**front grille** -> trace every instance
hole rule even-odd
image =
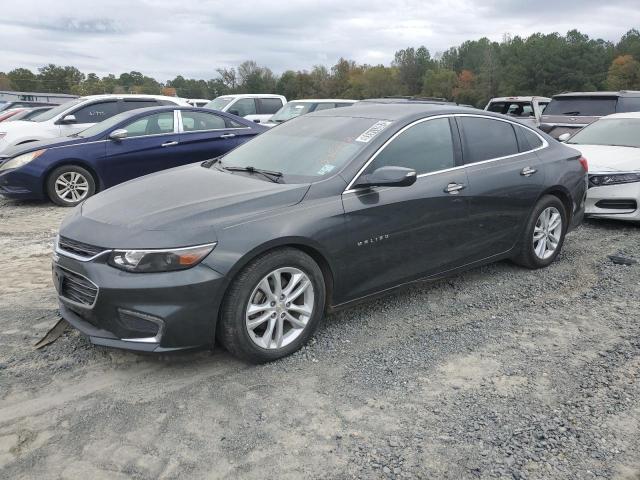
[[[94,304],[98,291],[98,287],[89,280],[82,276],[65,269],[62,272],[62,280],[60,290],[60,295],[65,298],[72,301],[83,305],[90,306]]]
[[[93,257],[106,250],[105,248],[97,246],[91,245],[64,237],[60,236],[58,242],[58,248],[63,251],[67,252],[80,257],[89,258]]]
[[[634,210],[637,208],[637,204],[636,200],[630,199],[609,199],[596,202],[595,206],[599,208],[607,209],[630,210]]]

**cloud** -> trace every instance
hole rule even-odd
[[[23,0],[4,4],[0,24],[0,42],[3,46],[0,69],[6,71],[19,67],[35,68],[50,63],[76,66],[86,73],[95,72],[101,75],[136,70],[164,81],[178,75],[208,79],[216,76],[215,68],[236,66],[244,60],[252,59],[279,72],[289,69],[309,69],[315,64],[331,65],[342,57],[373,64],[391,62],[395,51],[403,47],[425,45],[434,54],[467,40],[485,36],[498,41],[506,34],[525,36],[538,31],[563,33],[575,28],[592,37],[615,41],[634,25],[640,24],[640,11],[635,0],[566,0],[562,2],[548,0],[528,1],[498,0],[404,0],[393,2],[378,0],[337,0],[282,2],[256,1],[231,2],[218,0],[159,0],[94,2],[68,0],[51,9],[50,2],[42,0]]]

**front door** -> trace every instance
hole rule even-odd
[[[465,168],[458,165],[457,143],[452,135],[452,121],[447,118],[434,118],[414,124],[400,133],[376,155],[362,174],[367,174],[382,166],[398,166],[412,168],[418,173],[418,180],[409,187],[376,187],[344,192],[343,199],[348,237],[348,261],[342,266],[341,285],[335,290],[345,292],[345,296],[339,302],[361,297],[400,283],[444,271],[463,263],[468,235],[468,207],[465,192],[467,181]]]

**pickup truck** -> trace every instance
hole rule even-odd
[[[490,111],[507,115],[517,118],[521,122],[528,124],[534,127],[539,127],[540,123],[540,119],[544,110],[551,100],[551,98],[535,96],[515,96],[511,97],[500,97],[491,99],[485,108],[486,111]]]

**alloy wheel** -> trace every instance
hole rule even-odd
[[[55,182],[55,194],[61,199],[68,202],[78,202],[82,200],[87,196],[89,189],[89,183],[86,177],[80,173],[73,171],[65,172],[58,176]]]
[[[314,287],[308,275],[299,269],[291,267],[277,268],[265,276],[254,289],[250,296],[246,307],[245,320],[247,331],[251,339],[257,346],[267,349],[279,349],[291,343],[302,334],[312,316],[314,307]]]
[[[561,240],[563,228],[562,221],[562,217],[559,211],[556,207],[551,206],[543,210],[540,214],[535,224],[533,236],[533,245],[534,251],[537,257],[544,260],[552,256],[556,251]]]

